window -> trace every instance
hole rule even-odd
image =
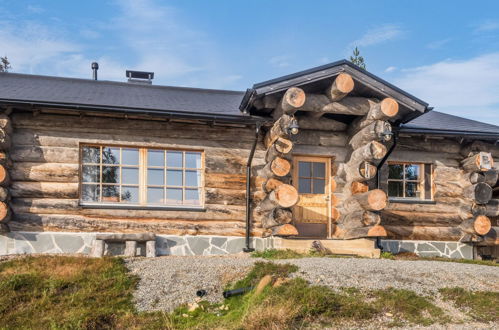
[[[298,161],[298,192],[302,194],[325,194],[326,172],[326,167],[324,162],[316,162]]]
[[[409,163],[392,163],[388,165],[388,196],[394,199],[432,199],[431,188],[431,164]]]
[[[119,204],[161,206],[202,206],[202,153],[197,151],[187,151],[107,146],[106,146],[81,146],[81,202],[85,204]]]

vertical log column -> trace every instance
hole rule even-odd
[[[289,223],[292,221],[292,213],[290,208],[294,206],[298,201],[298,192],[290,183],[291,166],[290,159],[290,153],[293,147],[293,143],[290,138],[289,128],[294,119],[292,114],[305,103],[305,93],[299,88],[294,87],[288,89],[276,106],[274,113],[274,118],[278,116],[274,124],[266,135],[264,142],[267,149],[265,160],[266,164],[258,175],[263,179],[262,187],[266,195],[259,205],[258,210],[262,217],[262,225],[266,230],[265,235],[286,236],[293,236],[298,234],[296,228]]]
[[[381,159],[387,154],[387,148],[381,142],[385,133],[391,133],[391,126],[388,120],[396,116],[398,112],[398,104],[393,98],[386,98],[381,101],[370,99],[351,98],[348,103],[349,111],[359,116],[352,123],[349,128],[350,138],[349,145],[352,150],[347,161],[340,166],[340,174],[344,183],[342,195],[344,199],[338,209],[340,215],[333,227],[332,231],[335,238],[352,239],[366,237],[382,237],[387,235],[385,228],[380,225],[381,218],[378,212],[387,206],[387,196],[382,190],[376,189],[369,191],[367,186],[364,182],[376,176],[376,167],[372,162]],[[341,108],[344,113],[348,111],[335,104],[336,108]]]
[[[8,170],[10,168],[11,164],[8,153],[11,143],[12,126],[10,118],[6,112],[0,114],[0,233],[10,232],[8,224],[11,217],[11,211],[9,205],[10,199],[9,188],[10,180]]]
[[[491,229],[491,222],[488,216],[494,216],[499,215],[498,208],[499,200],[492,199],[493,193],[493,187],[497,184],[498,176],[497,170],[493,169],[493,159],[491,153],[481,152],[476,153],[472,153],[460,163],[462,167],[469,177],[471,185],[464,189],[464,193],[465,197],[471,200],[471,210],[473,214],[473,218],[464,219],[459,227],[463,234],[460,241],[469,242],[483,241],[485,236]]]

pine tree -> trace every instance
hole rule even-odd
[[[355,49],[353,51],[353,56],[350,56],[350,61],[354,64],[363,69],[366,70],[366,65],[363,56],[360,56],[360,52],[356,46]]]
[[[0,57],[0,72],[8,72],[11,68],[10,62],[9,61],[7,57],[6,56],[4,57]]]

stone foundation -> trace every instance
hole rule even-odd
[[[473,259],[473,245],[458,242],[446,241],[423,241],[401,240],[382,240],[381,243],[384,252],[389,252],[395,254],[403,252],[411,252],[423,257],[440,257],[460,259]]]
[[[96,239],[101,233],[43,232],[13,232],[0,235],[0,255],[19,254],[48,253],[54,254],[61,253],[76,253],[90,255]],[[245,237],[209,236],[188,236],[156,235],[156,256],[171,255],[183,256],[194,255],[219,255],[240,253],[245,246]],[[126,249],[125,242],[121,243],[117,242],[110,242],[104,244],[104,255],[124,255]],[[258,250],[262,250],[273,247],[273,240],[269,238],[252,238],[251,246]],[[145,244],[138,243],[136,255],[146,256]]]
[[[76,253],[90,255],[96,238],[101,233],[43,232],[12,232],[0,235],[0,255],[19,254],[48,253],[54,254],[63,253]],[[207,236],[192,236],[156,235],[155,251],[157,256],[174,255],[178,256],[201,255],[220,255],[240,253],[245,245],[245,237]],[[381,240],[382,250],[395,254],[403,252],[412,252],[424,257],[439,257],[473,259],[473,249],[471,245],[457,242],[431,241]],[[262,250],[280,247],[275,238],[252,238],[251,246],[257,250]],[[109,242],[104,245],[104,255],[125,255],[126,243]],[[140,242],[136,245],[136,255],[146,256],[146,245]]]

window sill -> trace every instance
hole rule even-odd
[[[144,205],[128,204],[130,205],[122,204],[124,205],[119,204],[89,203],[80,203],[79,206],[83,208],[94,209],[117,209],[140,210],[152,210],[175,211],[186,211],[203,212],[207,209],[203,206],[162,206],[158,205],[158,206],[151,205],[151,206]]]
[[[436,204],[436,201],[432,200],[411,199],[404,199],[390,198],[387,200],[391,203],[395,203],[414,204]]]

